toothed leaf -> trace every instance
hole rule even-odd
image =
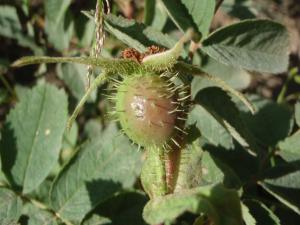
[[[178,27],[185,32],[190,28],[193,28],[203,36],[205,36],[208,34],[210,25],[214,14],[215,6],[215,1],[209,0],[193,1],[195,0],[184,0],[176,1],[175,5],[173,0],[162,0],[162,1],[166,8],[171,18]]]
[[[77,155],[75,155],[63,169],[54,182],[51,189],[50,198],[52,207],[63,219],[78,223],[84,218],[84,216],[98,205],[125,188],[130,188],[134,185],[137,175],[140,171],[141,163],[140,159],[141,155],[137,150],[135,146],[131,145],[129,141],[125,136],[120,134],[116,126],[111,123],[101,136],[93,139],[81,147],[82,148]]]
[[[215,118],[232,136],[235,139],[243,146],[253,152],[256,152],[258,147],[255,139],[246,126],[235,103],[231,100],[230,96],[226,94],[223,90],[215,87],[210,87],[204,89],[197,93],[196,98],[195,96],[195,101],[206,109],[209,113],[215,117]]]
[[[237,192],[223,187],[222,185],[217,185],[215,186],[204,186],[174,194],[171,194],[151,200],[147,204],[144,209],[143,216],[146,221],[150,224],[155,224],[170,223],[185,212],[190,212],[196,214],[206,214],[215,225],[243,225],[242,221],[241,206]]]
[[[136,49],[141,52],[147,51],[147,47],[152,45],[156,45],[168,48],[172,48],[176,42],[173,38],[166,34],[164,34],[156,30],[151,27],[147,27],[143,24],[139,23],[132,19],[130,20],[124,18],[120,16],[118,17],[114,15],[109,15],[105,17],[105,26],[108,32],[112,34],[127,45]]]
[[[16,224],[19,219],[21,215],[22,205],[22,200],[12,191],[8,189],[1,187],[0,188],[0,224]]]
[[[1,148],[2,168],[7,177],[14,188],[21,189],[23,193],[28,193],[36,189],[48,175],[50,173],[58,159],[67,118],[67,96],[63,90],[59,90],[53,85],[43,83],[38,85],[31,90],[25,92],[25,95],[20,97],[20,101],[17,103],[15,108],[11,110],[7,118],[5,128],[3,132],[3,137],[0,144]]]
[[[204,73],[201,69],[196,66],[181,62],[179,62],[173,66],[176,67],[174,68],[185,74],[191,74],[195,76],[200,76],[212,82],[217,86],[236,97],[242,102],[243,102],[246,107],[253,113],[256,111],[254,106],[252,104],[243,94],[238,91],[237,91],[224,82],[224,81],[217,77]],[[196,90],[192,91],[192,94],[194,98],[198,91],[196,87]],[[195,88],[195,84],[192,84],[194,87]]]
[[[279,73],[287,70],[288,62],[288,51],[289,43],[288,32],[284,26],[275,22],[267,20],[247,20],[222,28],[212,33],[203,41],[202,46],[203,44],[202,50],[216,60],[225,64],[253,71],[275,73]]]

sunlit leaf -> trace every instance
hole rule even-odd
[[[140,171],[140,154],[135,147],[130,144],[127,138],[118,133],[115,126],[111,125],[101,136],[93,139],[88,143],[84,145],[80,151],[68,164],[54,182],[51,192],[51,203],[54,210],[59,213],[61,217],[67,220],[78,222],[82,220],[87,213],[108,198],[125,188],[132,187],[135,181],[137,175]]]
[[[276,73],[287,71],[288,61],[288,51],[289,41],[287,29],[283,25],[267,20],[245,20],[245,21],[221,28],[208,36],[203,42],[202,50],[216,60],[225,64],[254,71]]]
[[[242,218],[241,207],[237,193],[237,192],[225,188],[220,185],[215,186],[205,186],[185,191],[180,193],[168,195],[151,200],[146,204],[143,214],[145,221],[151,224],[170,223],[185,212],[190,212],[196,214],[204,213],[207,214],[211,222],[216,225],[242,225]]]
[[[3,170],[13,186],[22,188],[23,193],[28,193],[34,190],[46,177],[52,169],[58,159],[59,153],[61,146],[63,133],[66,127],[67,113],[67,98],[64,92],[51,85],[43,83],[37,86],[20,98],[20,102],[12,109],[7,118],[6,127],[3,133],[3,138],[1,144],[1,157],[3,161]]]

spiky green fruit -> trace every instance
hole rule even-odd
[[[132,141],[144,147],[153,146],[161,147],[166,146],[171,142],[178,144],[177,138],[179,126],[178,117],[181,112],[179,109],[181,104],[177,101],[177,94],[176,89],[172,83],[161,76],[154,74],[136,74],[129,77],[125,77],[118,87],[116,95],[116,108],[117,116],[124,131]]]

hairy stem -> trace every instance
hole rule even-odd
[[[74,121],[78,115],[80,111],[83,107],[83,106],[88,99],[90,95],[95,89],[106,81],[108,77],[108,73],[104,72],[96,77],[92,84],[87,90],[83,97],[82,98],[79,102],[71,116],[68,121],[67,125],[67,129],[70,130]]]
[[[149,147],[147,150],[147,157],[144,163],[141,174],[141,180],[143,187],[145,191],[149,196],[152,199],[157,197],[167,195],[168,191],[166,180],[166,170],[164,160],[164,151],[162,148],[156,147]]]

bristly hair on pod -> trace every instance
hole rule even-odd
[[[181,148],[184,142],[184,138],[187,133],[184,129],[188,109],[187,108],[189,96],[186,86],[182,85],[177,85],[172,81],[176,75],[168,72],[161,73],[163,74],[139,73],[135,74],[129,77],[122,77],[123,81],[112,78],[113,84],[113,89],[108,97],[111,102],[115,103],[115,107],[111,110],[110,115],[120,122],[123,131],[133,142],[143,147],[152,146],[161,147],[167,151],[176,148]]]

